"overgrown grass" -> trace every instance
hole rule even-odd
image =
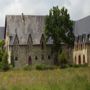
[[[5,72],[0,72],[0,90],[90,90],[90,67],[82,67],[78,68],[72,68],[62,69],[48,70],[42,71],[34,70],[28,71],[20,70],[16,70]]]

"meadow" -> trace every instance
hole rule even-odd
[[[38,70],[33,70],[29,71],[19,70],[12,70],[5,72],[0,72],[0,90],[90,90],[90,67],[80,67],[78,68],[69,68],[63,69],[47,70],[42,71]]]

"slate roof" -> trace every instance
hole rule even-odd
[[[4,27],[0,27],[0,39],[3,40],[4,40],[4,33],[5,35],[4,31],[5,33],[5,28]]]
[[[14,39],[16,33],[17,33],[19,41],[19,44],[24,45],[22,44],[27,44],[28,36],[30,34],[31,34],[33,43],[35,45],[36,44],[40,44],[41,37],[44,32],[45,26],[45,17],[47,16],[38,16],[24,15],[7,15],[6,18],[6,24],[7,22],[6,26],[7,24],[6,28],[6,32],[10,33],[9,34],[9,36],[13,37],[12,38],[10,43],[12,44],[13,43],[13,39]],[[51,44],[50,38],[47,44]]]
[[[79,20],[75,21],[74,28],[74,32],[75,36],[86,34],[86,35],[90,34],[90,16],[88,16],[84,18]]]
[[[19,41],[19,44],[22,45],[27,44],[27,42],[29,34],[31,34],[32,40],[34,45],[36,44],[40,44],[41,37],[44,32],[45,26],[45,17],[47,16],[36,16],[32,15],[34,16],[28,15],[7,15],[6,18],[6,24],[7,22],[6,27],[6,32],[8,32],[10,37],[12,37],[11,41],[10,42],[11,46],[12,45],[15,37],[16,32],[17,33]],[[82,35],[86,35],[90,34],[90,16],[86,17],[82,19],[75,21],[74,22],[74,27],[73,25],[74,33],[74,34],[76,37]],[[3,28],[4,30],[3,26],[0,30],[1,34],[0,32],[0,38],[3,38],[4,36],[3,32],[4,34]],[[47,44],[53,44],[53,41],[50,37],[49,40],[48,39]]]

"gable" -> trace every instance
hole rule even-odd
[[[23,45],[21,44],[27,44],[28,36],[30,33],[32,35],[32,39],[34,46],[36,44],[40,44],[40,41],[42,33],[44,33],[45,25],[45,16],[35,16],[25,15],[23,16],[24,22],[23,24],[22,20],[23,22],[22,17],[21,15],[10,15],[6,16],[7,18],[6,17],[7,21],[6,31],[8,31],[10,35],[15,35],[15,29],[17,29],[17,33],[19,41],[19,44]]]

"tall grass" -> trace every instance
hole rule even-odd
[[[63,69],[49,70],[41,71],[33,70],[31,71],[17,70],[5,72],[0,72],[0,90],[90,90],[90,67],[83,67],[81,68],[73,68]]]

